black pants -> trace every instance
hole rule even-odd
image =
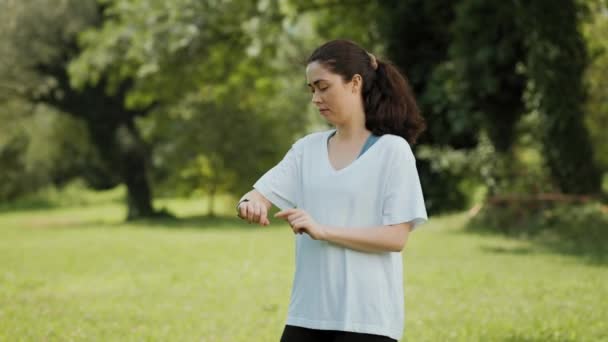
[[[280,342],[397,342],[394,339],[384,336],[370,334],[350,332],[330,330],[322,330],[310,329],[301,327],[286,325],[281,338]]]

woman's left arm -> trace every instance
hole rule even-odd
[[[409,233],[413,224],[411,223],[403,223],[399,224],[386,226],[368,227],[360,229],[347,228],[327,226],[323,225],[321,229],[325,232],[323,240],[345,247],[360,251],[369,252],[399,252],[404,249],[408,239]]]
[[[341,246],[360,251],[367,252],[399,252],[403,250],[407,242],[409,234],[413,226],[412,222],[403,223],[385,226],[369,227],[359,229],[336,227],[318,224],[308,213],[301,209],[289,209],[278,212],[275,216],[287,220],[295,233],[306,233],[314,239],[327,241]]]

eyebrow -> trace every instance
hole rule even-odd
[[[322,81],[328,82],[326,81],[328,80],[322,79],[317,79],[319,80],[315,80],[313,83],[313,85],[315,85]],[[311,86],[311,84],[309,83],[307,83],[307,86]]]

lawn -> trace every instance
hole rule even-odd
[[[0,212],[0,341],[279,341],[286,314],[293,271],[293,235],[286,225],[279,222],[264,228],[242,223],[231,217],[210,219],[201,216],[207,205],[191,200],[176,200],[163,203],[183,219],[175,221],[123,223],[124,210],[117,202],[81,207]],[[608,341],[608,264],[588,262],[573,255],[561,255],[541,244],[493,235],[472,233],[465,230],[466,213],[434,218],[412,234],[404,253],[406,304],[406,328],[404,341]]]

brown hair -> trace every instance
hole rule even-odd
[[[402,136],[411,144],[415,143],[417,138],[426,128],[425,122],[420,113],[410,86],[406,78],[395,65],[386,60],[381,60],[376,58],[354,42],[347,40],[332,40],[317,48],[307,60],[307,64],[317,61],[332,72],[341,76],[346,83],[356,74],[362,75],[363,83],[362,93],[364,106],[366,128],[376,135],[391,134]]]

